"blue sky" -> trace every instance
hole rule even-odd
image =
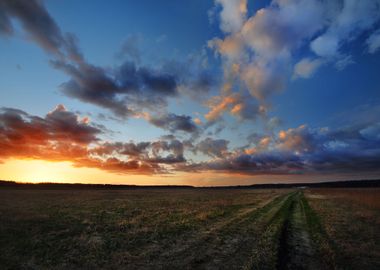
[[[174,179],[186,176],[190,183],[205,184],[218,184],[218,177],[228,184],[280,181],[289,181],[290,176],[307,181],[378,177],[380,161],[380,88],[380,2],[376,0],[355,1],[347,0],[326,1],[284,0],[262,1],[230,0],[188,1],[26,1],[19,0],[0,3],[0,107],[0,134],[4,142],[0,157],[4,171],[9,160],[41,160],[70,163],[73,168],[91,168],[107,173],[105,182],[111,183],[113,178],[143,175],[155,183],[165,175]],[[202,173],[207,173],[212,180],[197,181]],[[36,126],[45,130],[36,140]],[[75,149],[75,155],[58,149]],[[87,138],[79,141],[76,133]],[[19,119],[21,125],[16,125],[12,119]]]

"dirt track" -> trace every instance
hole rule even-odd
[[[296,191],[272,199],[256,207],[248,208],[231,216],[226,219],[211,225],[209,229],[199,234],[195,235],[185,243],[181,240],[181,246],[174,246],[165,251],[160,255],[162,268],[173,268],[178,267],[190,269],[198,268],[203,269],[329,269],[319,263],[317,252],[313,246],[311,234],[309,230],[307,216],[305,212],[305,199],[301,191]]]
[[[318,269],[379,269],[380,217],[378,198],[379,191],[368,190],[295,189],[227,190],[177,190],[127,191],[7,190],[0,191],[0,269]]]

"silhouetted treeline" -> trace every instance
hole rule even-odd
[[[8,181],[0,180],[0,188],[6,187],[11,188],[35,189],[153,189],[169,189],[167,188],[175,189],[179,189],[194,188],[193,186],[181,185],[146,185],[142,186],[136,185],[124,185],[102,184],[92,184],[70,183],[20,183],[13,181]]]
[[[63,183],[20,183],[12,181],[8,181],[0,180],[0,188],[10,188],[33,189],[84,189],[104,189],[121,190],[126,189],[130,190],[137,189],[267,189],[290,188],[320,188],[324,187],[329,188],[353,188],[376,187],[380,187],[380,180],[365,180],[343,181],[324,182],[312,183],[291,183],[259,184],[250,185],[222,186],[198,187],[187,185],[148,185],[150,186],[129,185],[96,184],[85,184],[75,183],[71,184]]]

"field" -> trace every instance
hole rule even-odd
[[[158,189],[114,190],[34,190],[9,188],[0,190],[0,269],[238,269],[380,269],[380,189],[327,189]]]

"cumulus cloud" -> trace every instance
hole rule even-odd
[[[122,117],[127,117],[133,115],[135,111],[138,111],[138,107],[142,105],[153,107],[162,106],[166,105],[165,97],[175,96],[177,93],[176,85],[177,87],[176,79],[173,75],[167,74],[158,70],[153,70],[143,67],[138,67],[132,62],[125,62],[119,67],[109,72],[100,67],[84,63],[77,65],[72,64],[62,61],[56,60],[51,62],[53,67],[63,71],[72,78],[61,85],[62,91],[67,95],[78,99],[85,102],[94,104],[110,110],[116,115]]]
[[[228,147],[229,141],[222,139],[213,139],[209,137],[207,137],[207,138],[201,141],[194,147],[193,151],[196,152],[200,152],[211,157],[218,157],[220,158],[224,156],[228,155]]]
[[[223,7],[221,13],[220,11],[221,29],[225,32],[235,32],[239,31],[244,21],[247,11],[247,0],[216,0],[215,2]]]
[[[71,33],[63,33],[57,24],[40,1],[35,0],[25,1],[16,0],[12,1],[5,0],[0,2],[0,32],[9,35],[13,34],[14,30],[11,19],[16,19],[20,21],[23,28],[33,41],[50,54],[54,58],[50,62],[53,67],[64,72],[70,77],[68,81],[61,84],[60,88],[64,94],[72,98],[104,108],[110,111],[119,118],[137,117],[146,111],[163,112],[168,103],[168,99],[183,94],[193,95],[199,97],[209,90],[213,83],[211,77],[203,68],[199,68],[199,60],[183,63],[181,69],[169,68],[167,63],[153,68],[141,64],[140,51],[138,47],[141,39],[139,35],[131,35],[125,41],[118,55],[122,57],[127,56],[127,60],[119,66],[111,68],[105,68],[92,64],[85,59],[78,47],[78,41],[75,35]],[[190,123],[181,125],[179,120],[175,119],[171,116],[169,127],[189,131],[194,128]],[[193,71],[195,66],[197,71]]]
[[[190,116],[184,115],[177,115],[173,113],[167,113],[169,114],[164,114],[156,116],[153,116],[149,115],[146,117],[149,122],[155,126],[161,128],[174,132],[181,131],[191,133],[195,133],[199,132],[199,128],[198,127],[195,123]]]
[[[304,125],[291,129],[280,131],[276,136],[270,137],[256,134],[250,137],[255,144],[253,148],[239,148],[232,151],[227,155],[219,155],[218,158],[203,162],[188,164],[182,164],[177,167],[178,170],[191,171],[205,171],[224,172],[255,175],[298,174],[351,173],[358,173],[379,172],[380,158],[380,143],[378,134],[379,128],[379,123],[375,122],[364,127],[357,127],[353,126],[332,130],[326,128],[312,129]]]
[[[122,173],[145,174],[168,173],[168,168],[164,165],[186,162],[183,143],[172,137],[152,142],[105,142],[100,139],[103,130],[99,129],[96,124],[91,124],[88,117],[79,118],[75,113],[68,111],[63,105],[59,105],[44,117],[33,116],[21,110],[10,108],[1,108],[0,113],[0,159],[16,158],[37,159],[56,161],[70,161],[74,166],[96,168],[113,172]]]
[[[241,5],[246,6],[240,10],[247,10],[246,1],[216,1],[216,5],[221,7],[221,20],[220,27],[226,35],[222,38],[216,37],[208,42],[209,47],[220,55],[223,63],[225,84],[231,85],[231,92],[241,92],[243,87],[261,105],[268,108],[268,99],[274,94],[286,88],[290,78],[310,78],[321,65],[333,64],[340,71],[354,62],[352,54],[346,51],[347,47],[361,35],[371,32],[380,18],[380,0],[372,0],[357,1],[351,0],[324,1],[314,0],[273,0],[269,5],[256,11],[252,16],[247,16],[248,12],[239,13],[237,7]],[[225,109],[228,98],[222,88],[220,110],[213,108],[207,116],[213,119],[221,113],[229,111]],[[377,32],[370,35],[366,42],[370,53],[377,51]],[[311,48],[308,53],[304,48]]]
[[[97,141],[97,135],[103,132],[98,128],[89,124],[89,120],[87,117],[83,118],[80,118],[75,114],[67,110],[64,106],[60,104],[43,118],[35,116],[31,116],[21,110],[17,110],[10,108],[2,108],[0,117],[1,121],[1,134],[4,138],[3,143],[13,139],[28,142],[29,139],[36,140],[37,143],[42,143],[50,140],[71,141],[78,143],[82,143],[86,144]]]
[[[227,112],[241,120],[253,120],[257,119],[260,115],[264,114],[264,108],[260,106],[255,102],[239,93],[231,93],[231,91],[225,91],[224,95],[219,96],[215,96],[209,99],[206,104],[210,109],[210,111],[204,115],[208,122],[207,126],[209,126],[220,120],[225,112]],[[229,87],[227,84],[225,87]]]
[[[352,41],[360,35],[363,31],[371,29],[380,18],[380,1],[376,0],[364,0],[362,1],[348,0],[338,1],[325,6],[325,8],[333,7],[332,11],[329,15],[334,15],[330,21],[326,31],[313,40],[310,45],[312,50],[318,55],[322,57],[337,57],[341,54],[340,50],[343,45]]]
[[[63,105],[59,105],[44,117],[33,116],[21,110],[9,108],[2,108],[0,112],[0,159],[17,158],[29,158],[56,161],[70,161],[74,166],[96,168],[116,173],[149,174],[163,174],[179,171],[198,172],[207,171],[235,173],[252,175],[265,174],[294,174],[353,173],[378,172],[380,163],[380,139],[379,135],[380,127],[380,122],[376,121],[358,125],[347,126],[333,130],[326,128],[310,128],[305,125],[280,131],[276,134],[270,135],[253,134],[248,138],[249,144],[243,147],[229,149],[229,140],[208,137],[196,143],[192,140],[182,142],[172,135],[163,137],[159,140],[148,142],[105,142],[99,138],[103,131],[89,121],[87,117],[80,117],[74,113],[68,111]],[[185,156],[186,150],[195,153],[202,153],[212,158],[202,162],[188,160]]]
[[[85,146],[98,141],[98,135],[102,133],[101,129],[89,124],[89,118],[80,118],[72,112],[67,111],[63,105],[58,105],[55,109],[47,114],[44,118],[36,116],[32,116],[20,110],[9,108],[2,108],[0,112],[0,158],[18,157],[25,158],[46,158],[56,160],[75,158],[77,156],[82,156],[85,152]]]
[[[323,63],[322,59],[318,59],[302,58],[294,67],[293,75],[292,77],[293,79],[300,78],[310,78]]]

